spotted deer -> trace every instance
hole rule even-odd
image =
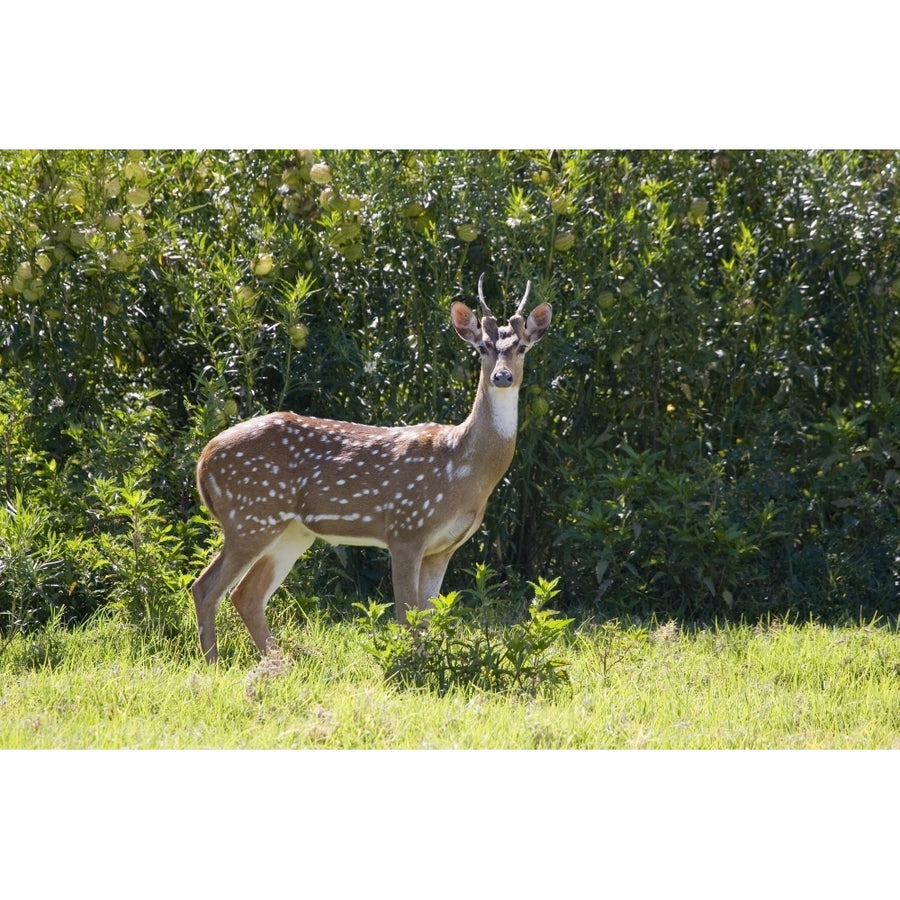
[[[201,453],[196,471],[199,497],[224,530],[223,548],[192,585],[202,652],[210,664],[218,658],[215,618],[221,600],[230,589],[232,600],[262,656],[275,647],[265,614],[266,603],[298,559],[318,537],[332,544],[378,546],[390,552],[396,615],[402,622],[408,609],[422,609],[438,594],[452,553],[476,531],[483,519],[489,495],[508,468],[513,457],[518,424],[518,399],[526,351],[544,336],[551,322],[551,305],[542,302],[526,318],[522,316],[531,282],[508,325],[499,326],[484,299],[481,276],[478,286],[482,320],[461,301],[451,304],[451,320],[456,333],[481,354],[481,374],[471,414],[459,425],[426,424],[380,428],[276,411],[233,426],[212,439]]]

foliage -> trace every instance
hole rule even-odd
[[[530,693],[568,681],[567,662],[560,654],[560,643],[573,619],[558,619],[558,613],[545,606],[558,593],[556,580],[550,582],[541,579],[533,587],[535,595],[529,606],[527,620],[504,628],[494,627],[484,607],[478,610],[480,622],[460,604],[458,591],[434,598],[433,608],[408,611],[405,624],[392,619],[383,624],[379,621],[391,605],[372,602],[368,605],[354,604],[362,613],[360,620],[367,628],[371,637],[370,650],[388,679],[407,687],[422,687],[444,692],[453,687],[473,686],[486,691]]]
[[[673,617],[701,620],[798,612],[836,621],[899,613],[897,483],[900,353],[898,338],[900,196],[896,153],[877,151],[100,151],[0,151],[0,630],[27,629],[57,613],[70,622],[112,605],[169,633],[179,632],[189,584],[218,540],[193,490],[193,467],[205,440],[232,422],[275,408],[379,424],[462,420],[473,400],[476,366],[447,324],[448,306],[456,298],[470,299],[482,271],[489,300],[500,311],[532,280],[532,298],[554,304],[554,326],[527,364],[517,456],[491,500],[483,528],[453,558],[444,589],[462,591],[479,562],[504,574],[510,607],[522,608],[528,582],[561,575],[559,608],[591,619]],[[390,598],[384,554],[376,549],[318,550],[290,576],[291,590],[347,613],[352,600]]]
[[[59,605],[66,592],[62,571],[62,550],[60,537],[49,528],[48,515],[42,508],[35,509],[27,505],[21,492],[17,492],[14,498],[0,509],[0,614],[6,617],[3,631],[24,630],[45,612]]]

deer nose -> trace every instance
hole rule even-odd
[[[512,385],[513,381],[513,376],[510,370],[506,368],[502,368],[498,369],[495,369],[491,376],[491,381],[494,386],[499,387],[508,387]]]

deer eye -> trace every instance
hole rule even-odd
[[[489,351],[485,344],[480,344],[477,348],[480,354],[484,356],[488,355]]]
[[[526,352],[528,348],[525,344],[520,344],[517,349],[517,353],[520,355],[524,355]]]

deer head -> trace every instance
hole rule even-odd
[[[548,303],[539,304],[525,319],[522,315],[530,290],[530,281],[508,325],[498,327],[497,321],[483,297],[483,273],[478,282],[478,295],[483,314],[480,324],[475,313],[465,304],[459,301],[452,304],[451,311],[454,328],[461,338],[474,346],[482,357],[482,376],[490,387],[503,389],[513,387],[518,388],[522,381],[524,357],[528,350],[543,337],[549,327],[552,316],[552,309]]]

